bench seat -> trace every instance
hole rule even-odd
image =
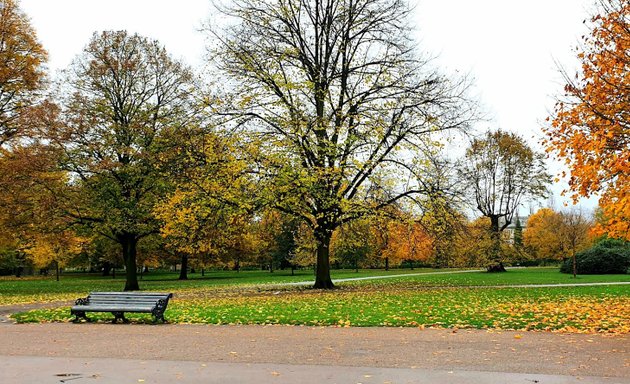
[[[172,293],[140,292],[91,292],[87,297],[77,299],[74,306],[71,307],[71,314],[77,317],[73,321],[78,322],[82,318],[89,322],[85,312],[111,312],[115,317],[113,321],[115,323],[120,319],[124,322],[129,322],[124,316],[124,312],[133,313],[151,313],[154,317],[154,322],[158,320],[165,322],[164,313],[168,304],[169,299],[172,298]]]

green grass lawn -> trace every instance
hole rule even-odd
[[[504,273],[471,272],[442,274],[441,272],[458,270],[410,269],[376,270],[360,270],[358,273],[350,270],[332,270],[332,279],[341,279],[359,277],[409,275],[405,277],[396,277],[388,279],[344,282],[338,285],[408,285],[430,287],[444,287],[455,286],[460,287],[523,284],[544,284],[630,281],[630,274],[620,275],[583,275],[575,279],[570,275],[559,273],[557,268],[517,268]],[[124,285],[124,274],[118,273],[115,279],[92,274],[67,274],[61,276],[61,281],[57,282],[53,277],[0,278],[0,305],[45,302],[76,299],[92,291],[121,291]],[[143,275],[140,285],[142,290],[178,292],[197,290],[207,290],[241,288],[250,289],[254,287],[291,282],[314,281],[313,271],[296,271],[293,277],[290,271],[278,270],[272,273],[265,271],[209,271],[202,277],[200,273],[189,274],[189,280],[181,281],[177,279],[180,274],[172,272],[153,272]]]
[[[97,274],[80,274],[70,273],[61,276],[59,283],[53,276],[39,277],[25,277],[21,278],[7,277],[0,278],[0,305],[39,303],[57,301],[71,300],[84,296],[91,291],[121,291],[124,286],[125,278],[124,273],[117,273],[115,280],[111,277],[103,277]],[[265,271],[256,270],[254,271],[207,271],[203,277],[200,273],[188,274],[189,280],[180,281],[178,272],[155,271],[143,275],[139,283],[142,290],[175,292],[204,289],[205,290],[239,288],[246,288],[291,282],[314,281],[313,270],[298,270],[292,275],[290,270],[277,270],[272,273]],[[386,271],[375,269],[357,271],[349,270],[332,270],[332,279],[340,279],[358,277],[397,275],[413,273],[423,273],[435,271],[431,269],[397,270]]]
[[[548,288],[482,288],[488,286],[519,284],[540,284],[630,281],[630,275],[580,276],[576,279],[558,272],[556,268],[528,268],[511,270],[502,274],[474,272],[397,277],[389,279],[339,283],[339,290],[321,291],[303,287],[268,286],[264,284],[311,280],[313,275],[304,272],[294,277],[285,272],[242,272],[236,276],[234,272],[211,272],[203,279],[196,275],[190,281],[176,281],[177,274],[151,274],[141,281],[142,289],[175,292],[175,297],[165,314],[170,321],[180,323],[239,324],[274,324],[348,326],[385,326],[483,328],[597,333],[630,333],[630,285],[613,286]],[[0,280],[2,303],[45,301],[77,298],[92,290],[120,290],[123,281],[83,276],[65,276],[61,282],[40,279],[16,281],[12,279]],[[54,309],[38,310],[13,315],[18,322],[67,321],[71,319],[68,306]],[[350,271],[335,271],[333,278],[401,274],[402,270],[382,271],[369,270],[358,273]],[[147,322],[151,320],[150,316],[129,314],[132,321]],[[94,319],[109,320],[110,314],[90,314]],[[425,269],[413,273],[426,273]]]

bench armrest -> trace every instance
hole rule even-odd
[[[79,298],[75,301],[75,305],[89,305],[89,296],[84,298]]]

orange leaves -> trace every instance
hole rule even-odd
[[[601,224],[599,231],[613,237],[630,238],[630,215],[622,207],[621,197],[630,195],[630,183],[627,176],[630,165],[630,99],[627,85],[630,81],[630,73],[627,53],[630,49],[630,4],[622,0],[607,0],[600,3],[600,13],[592,18],[592,36],[585,37],[578,57],[582,63],[582,70],[574,81],[567,74],[566,99],[559,101],[556,105],[552,122],[545,129],[547,136],[546,145],[560,157],[566,159],[571,170],[572,179],[569,188],[579,196],[589,196],[595,193],[601,193],[600,205],[604,211],[605,220]]]

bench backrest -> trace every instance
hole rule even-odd
[[[90,304],[100,304],[104,305],[113,304],[124,304],[151,305],[155,305],[159,300],[163,300],[167,301],[172,297],[172,293],[142,292],[91,292],[88,297]]]

